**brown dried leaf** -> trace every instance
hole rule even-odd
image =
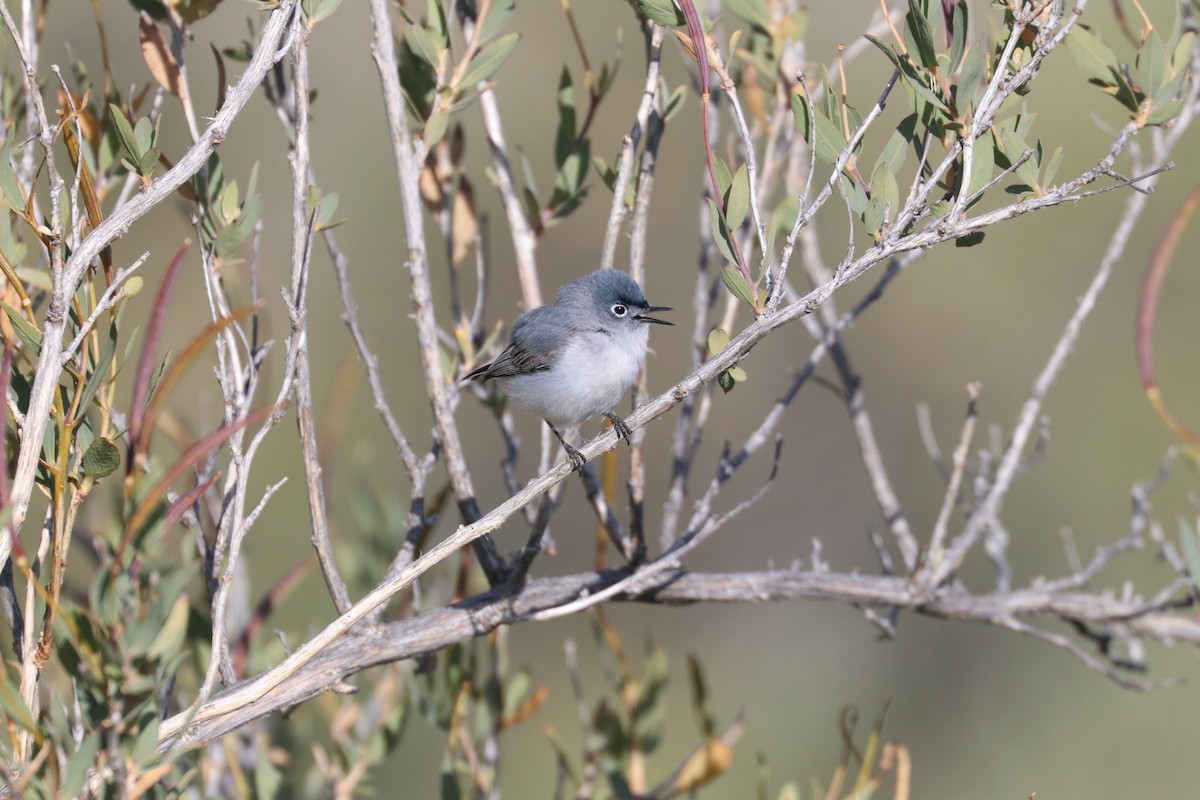
[[[0,274],[0,301],[15,309],[21,309],[23,306],[21,298],[18,292],[4,276]],[[20,347],[20,341],[7,314],[0,314],[0,337],[12,347],[16,348]]]
[[[139,20],[139,38],[144,59],[150,71],[158,83],[171,94],[182,101],[185,101],[178,63],[165,42],[157,26],[147,13],[141,12]]]
[[[691,753],[680,769],[674,788],[679,793],[689,792],[711,781],[725,772],[731,764],[734,750],[726,743],[718,739],[712,739]]]
[[[752,115],[757,119],[764,128],[769,128],[769,121],[767,113],[767,99],[759,78],[758,70],[751,63],[745,62],[742,69],[742,91]]]
[[[418,185],[421,198],[432,211],[441,208],[443,197],[440,181],[437,175],[431,159],[423,167],[419,177]]]
[[[460,179],[459,189],[455,196],[452,214],[452,245],[451,252],[452,262],[457,266],[465,259],[479,232],[477,217],[474,207],[473,190],[467,178],[463,175]]]
[[[64,114],[69,113],[71,108],[77,109],[75,119],[77,119],[84,138],[87,142],[93,153],[99,152],[100,141],[103,134],[103,130],[99,122],[88,106],[89,92],[85,92],[82,97],[73,92],[70,93],[69,101],[66,91],[60,86],[58,92],[58,98]]]
[[[678,30],[673,30],[672,33],[676,36],[687,55],[692,61],[696,61],[696,50],[692,38],[686,34]]]
[[[530,696],[514,710],[512,714],[501,722],[501,728],[506,729],[520,723],[538,710],[547,700],[549,693],[548,687],[538,686]]]

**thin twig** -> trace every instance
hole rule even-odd
[[[967,386],[968,406],[959,441],[953,455],[952,467],[943,501],[934,526],[928,551],[930,558],[936,560],[942,557],[945,538],[947,533],[950,516],[957,503],[970,447],[977,421],[977,403],[980,387],[979,383],[971,383]]]
[[[312,31],[297,18],[296,24],[299,29],[293,41],[294,104],[295,114],[294,143],[290,158],[293,179],[292,206],[292,266],[291,287],[287,300],[293,333],[288,346],[296,350],[293,391],[297,406],[297,419],[312,527],[311,538],[328,591],[338,613],[344,613],[351,605],[348,589],[339,572],[333,552],[313,414],[308,342],[307,303],[312,238],[315,230],[317,209],[309,207],[309,116],[308,39]]]
[[[384,96],[401,194],[401,203],[407,235],[407,259],[419,345],[425,380],[446,465],[463,519],[470,525],[480,517],[471,478],[458,434],[439,354],[435,316],[423,229],[422,210],[418,187],[420,156],[409,132],[407,114],[401,89],[392,28],[387,6],[383,0],[370,0],[374,33],[372,51],[379,73]],[[505,567],[491,539],[487,537],[472,545],[486,576],[493,585],[503,581]]]

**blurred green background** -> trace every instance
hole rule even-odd
[[[636,659],[648,639],[668,649],[674,671],[666,744],[650,761],[651,780],[663,777],[698,740],[687,697],[685,653],[703,661],[720,725],[744,709],[749,723],[730,770],[703,797],[752,797],[759,752],[770,764],[773,794],[785,779],[827,778],[840,751],[838,709],[853,702],[869,721],[884,696],[893,698],[883,731],[912,749],[915,798],[1196,797],[1200,768],[1190,752],[1200,707],[1193,684],[1142,696],[1120,689],[1057,649],[998,629],[901,616],[898,639],[882,643],[857,610],[824,603],[774,605],[611,608],[610,615]],[[980,437],[995,425],[1003,438],[1102,255],[1126,197],[1118,192],[993,227],[979,248],[937,248],[905,272],[847,335],[887,465],[914,530],[926,538],[942,498],[942,482],[920,443],[914,407],[928,402],[943,449],[957,440],[968,381],[982,381]],[[1059,531],[1070,527],[1085,555],[1128,531],[1131,485],[1153,476],[1173,439],[1143,400],[1134,361],[1133,330],[1140,280],[1164,222],[1196,181],[1200,139],[1194,132],[1166,176],[1047,407],[1052,438],[1045,460],[1018,481],[1004,508],[1016,583],[1066,571]],[[366,3],[348,2],[311,37],[313,165],[324,190],[339,193],[340,240],[350,259],[359,312],[381,364],[394,409],[419,450],[428,446],[430,419],[410,319],[397,188],[374,64]],[[689,559],[695,569],[752,570],[808,558],[815,536],[834,571],[878,569],[866,531],[881,526],[842,401],[811,382],[786,416],[780,481],[764,500]],[[360,369],[338,370],[353,355],[327,259],[319,250],[310,291],[310,334],[318,409],[350,403],[334,462],[331,510],[342,551],[393,553],[403,531],[366,530],[349,497],[364,483],[407,506],[404,472],[371,406]],[[550,703],[503,739],[502,786],[506,798],[550,796],[554,758],[538,726],[553,723],[572,752],[580,743],[563,657],[563,638],[578,639],[590,695],[601,691],[588,618],[513,628],[511,656],[550,688]],[[650,220],[647,295],[688,320],[693,286],[703,159],[695,92],[665,134]],[[522,1],[510,26],[524,41],[498,76],[497,92],[510,146],[526,151],[545,187],[555,126],[554,93],[564,63],[580,81],[579,61],[558,3]],[[277,290],[287,276],[290,190],[285,136],[267,103],[257,99],[236,123],[220,152],[228,174],[244,178],[259,160],[266,221],[261,280],[268,307],[266,336],[282,337],[287,322]],[[1099,160],[1123,115],[1060,50],[1046,64],[1028,104],[1040,112],[1035,135],[1068,151],[1060,180]],[[274,431],[250,484],[257,489],[292,473],[245,545],[253,596],[309,554],[308,518],[291,422]],[[693,490],[708,480],[723,441],[741,442],[811,350],[808,334],[797,324],[759,346],[744,363],[750,381],[715,401],[714,422],[697,462]],[[631,122],[642,80],[642,46],[635,19],[625,2],[579,2],[574,9],[594,64],[624,50],[616,87],[596,120],[593,153],[612,160]],[[1196,230],[1186,235],[1163,297],[1155,357],[1167,402],[1195,425],[1198,396]],[[544,293],[595,268],[610,197],[595,177],[588,202],[540,241],[538,256]],[[504,214],[487,178],[478,108],[462,115],[479,211],[486,216],[494,285],[487,319],[509,323],[521,310]],[[373,780],[379,797],[434,797],[443,736],[414,717],[399,754]],[[250,4],[230,1],[198,25],[189,49],[192,89],[201,110],[210,114],[217,92],[208,43],[227,48],[246,38]],[[99,75],[98,47],[89,3],[50,3],[42,64],[66,63],[70,51]],[[488,411],[466,397],[458,414],[484,509],[506,498],[497,468],[502,446]],[[190,226],[181,200],[168,203],[116,247],[120,264],[152,249],[144,274],[150,288]],[[594,524],[574,483],[553,526],[559,554],[536,563],[536,576],[589,568]],[[808,58],[826,63],[860,34],[876,3],[814,3],[808,33]],[[318,576],[311,575],[269,622],[296,646],[333,616]],[[102,2],[118,83],[150,81],[138,49],[136,16],[126,2]],[[649,387],[659,392],[687,372],[689,324],[654,332]],[[208,318],[194,255],[172,308],[167,343],[177,347]],[[674,412],[647,429],[650,532],[659,518]],[[200,368],[182,393],[192,404],[176,410],[199,430],[216,427],[221,407],[212,377]],[[1120,558],[1099,583],[1155,590],[1167,573],[1149,551]],[[1194,471],[1179,465],[1154,498],[1156,516],[1172,534],[1196,484]],[[888,66],[872,48],[848,68],[851,103],[865,110],[877,96]],[[1151,677],[1200,675],[1194,652],[1150,646]],[[770,468],[762,456],[747,465],[719,501],[728,508],[754,490]],[[835,262],[845,246],[841,208],[834,202],[823,243],[827,260]],[[173,159],[186,147],[179,114],[168,98],[164,152]],[[687,82],[694,71],[669,40],[663,69],[669,86]],[[530,478],[539,422],[517,415],[525,447],[520,479]],[[384,563],[357,556],[342,565],[362,592]],[[1110,4],[1092,2],[1085,18],[1116,42]],[[525,542],[525,525],[513,519],[495,537],[506,552]],[[874,281],[870,275],[835,299],[845,309]],[[1170,5],[1152,1],[1146,8],[1158,25],[1170,28]],[[288,725],[317,726],[314,705],[294,712]],[[279,381],[281,346],[267,360],[269,393]],[[897,93],[884,120],[898,120],[905,102]]]

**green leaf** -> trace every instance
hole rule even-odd
[[[462,86],[473,86],[480,82],[488,80],[505,62],[514,51],[519,41],[519,34],[513,33],[501,37],[481,48],[472,60],[462,79]]]
[[[511,17],[514,10],[515,0],[495,0],[488,7],[486,17],[482,20],[479,34],[481,41],[489,41],[501,30]]]
[[[641,14],[657,23],[672,27],[681,27],[685,25],[686,21],[682,13],[676,6],[673,0],[637,0],[638,9]]]
[[[26,206],[25,198],[19,187],[10,159],[11,155],[9,147],[0,148],[0,193],[12,208],[19,213],[24,213]]]
[[[718,384],[724,393],[729,393],[737,383],[728,370],[726,370],[719,373],[717,377]]]
[[[321,197],[316,212],[316,224],[319,229],[327,227],[336,211],[339,200],[338,194],[331,192]]]
[[[980,190],[992,179],[995,165],[995,144],[992,134],[989,132],[977,138],[972,153],[971,172],[967,187],[967,196],[970,197]]]
[[[592,157],[592,164],[602,181],[610,191],[614,190],[617,177],[617,169],[609,167],[602,157]],[[619,158],[617,164],[619,167]]]
[[[887,144],[877,160],[874,169],[878,170],[881,166],[894,175],[899,173],[903,166],[916,124],[916,116],[911,114],[901,121],[896,131],[893,132]]]
[[[714,151],[712,155],[713,166],[713,170],[721,200],[722,207],[728,209],[728,200],[733,181],[732,174],[723,159]]]
[[[69,759],[62,784],[58,788],[58,794],[62,797],[79,797],[84,784],[87,771],[95,763],[100,743],[98,731],[93,731],[84,738],[75,752]]]
[[[888,216],[894,220],[901,206],[901,201],[899,193],[899,187],[895,176],[888,169],[886,164],[881,164],[875,169],[871,179],[871,190],[872,198],[879,198],[888,208]]]
[[[564,160],[556,177],[555,185],[556,193],[560,193],[564,197],[574,196],[583,188],[583,183],[586,177],[589,151],[590,147],[588,141],[582,141],[575,146]]]
[[[423,132],[423,139],[426,147],[431,148],[443,137],[448,127],[449,113],[439,105],[431,114],[426,122]]]
[[[317,6],[311,17],[313,23],[319,22],[333,14],[341,4],[343,0],[322,0]]]
[[[570,196],[554,207],[553,213],[547,222],[547,226],[562,220],[578,209],[586,198],[590,187],[584,187],[574,194]]]
[[[134,135],[137,145],[139,154],[144,154],[151,148],[154,130],[154,126],[149,117],[143,117],[137,120],[134,129]]]
[[[1110,73],[1110,79],[1109,86],[1114,88],[1106,90],[1119,102],[1132,112],[1137,113],[1140,109],[1140,102],[1132,87],[1126,79],[1122,71],[1114,68]]]
[[[937,68],[937,54],[933,39],[933,31],[919,0],[910,0],[905,22],[906,39],[911,38],[922,65],[926,68],[932,70]]]
[[[754,294],[743,275],[736,269],[727,267],[722,269],[721,276],[723,283],[732,294],[752,308],[756,306]]]
[[[838,157],[848,144],[840,129],[819,111],[810,105],[806,98],[793,93],[791,101],[793,113],[797,127],[811,147],[815,148],[818,159],[830,164],[836,164]],[[810,127],[815,120],[816,131],[815,141]]]
[[[732,180],[727,203],[726,218],[731,229],[736,230],[740,228],[746,217],[749,204],[749,185],[747,167],[743,164],[738,169]]]
[[[83,455],[82,464],[84,475],[95,479],[102,478],[117,470],[121,463],[121,457],[119,449],[107,438],[98,438],[92,442]]]
[[[1060,146],[1055,149],[1047,163],[1041,178],[1038,180],[1043,189],[1053,186],[1053,182],[1061,163],[1064,153],[1064,148]]]
[[[669,95],[664,105],[663,120],[668,122],[683,107],[688,95],[688,86],[682,83],[676,90]]]
[[[160,660],[167,660],[174,656],[182,647],[185,642],[189,615],[189,607],[186,595],[181,595],[177,599],[158,633],[147,650],[147,656]]]
[[[556,167],[561,168],[564,163],[574,149],[576,138],[576,109],[574,97],[573,82],[569,71],[565,66],[560,75],[556,100],[556,104],[558,115],[558,124],[556,132],[554,156]]]
[[[966,234],[955,239],[955,247],[972,247],[982,242],[985,237],[985,232],[981,230]]]
[[[153,174],[153,170],[158,161],[160,152],[158,148],[151,148],[144,152],[137,163],[137,173],[145,177],[149,177]]]
[[[1119,63],[1113,51],[1086,28],[1077,24],[1069,33],[1066,39],[1067,49],[1076,63],[1090,79],[1103,85],[1112,85],[1112,70],[1119,70]]]
[[[405,27],[405,38],[413,52],[435,71],[439,68],[443,51],[438,47],[430,33],[424,28],[416,24],[411,24]]]
[[[40,350],[42,335],[34,326],[24,319],[22,315],[7,304],[0,301],[0,306],[8,316],[18,336],[31,353],[36,355]]]
[[[863,214],[867,206],[868,200],[864,187],[843,172],[839,177],[838,182],[839,189],[854,212],[859,215]]]
[[[143,766],[149,766],[158,760],[157,749],[159,735],[160,720],[152,708],[146,713],[140,718],[141,728],[135,741],[133,756],[134,763]]]
[[[106,381],[111,364],[115,354],[117,339],[117,327],[110,324],[108,336],[99,358],[89,376],[79,404],[79,413],[81,417],[87,413],[90,404],[99,387]],[[125,288],[127,294],[130,287],[128,281]]]
[[[30,733],[36,732],[37,724],[24,701],[14,689],[6,676],[0,679],[0,705],[8,719]]]
[[[711,198],[707,198],[710,209],[710,221],[713,239],[727,263],[737,264],[737,260],[734,256],[730,232],[716,203]]]
[[[772,17],[765,0],[724,0],[724,8],[728,11],[749,23],[761,33],[770,35],[772,26]]]
[[[1147,96],[1155,96],[1166,80],[1167,58],[1164,43],[1156,32],[1152,32],[1142,45],[1137,55],[1134,75],[1143,93]]]
[[[706,339],[707,355],[710,357],[716,354],[729,345],[730,338],[727,332],[720,328],[714,328],[709,333]]]
[[[900,55],[889,45],[877,37],[870,34],[864,34],[865,38],[874,45],[884,54],[898,71],[900,67]]]
[[[942,111],[948,113],[949,109],[940,97],[930,88],[924,74],[918,71],[911,59],[906,55],[901,58],[899,68],[906,84],[920,97]]]
[[[1145,124],[1151,126],[1164,124],[1176,118],[1182,110],[1184,104],[1179,100],[1171,100],[1164,104],[1155,107],[1146,118]]]
[[[969,19],[969,10],[966,0],[957,0],[952,13],[952,35],[949,62],[949,68],[951,72],[958,68],[965,50]]]
[[[216,254],[223,259],[228,258],[237,248],[245,238],[245,233],[240,225],[231,225],[222,229],[217,236],[215,244],[216,248]]]
[[[968,106],[974,105],[984,74],[985,65],[983,55],[983,46],[979,43],[975,43],[967,52],[963,60],[963,65],[958,82],[954,87],[954,93],[956,105],[960,118],[965,118]]]
[[[863,221],[866,228],[873,236],[877,238],[882,228],[885,215],[885,203],[881,197],[875,196],[869,200],[863,214]]]
[[[221,193],[220,198],[219,212],[222,219],[225,224],[232,224],[237,218],[240,206],[240,199],[238,186],[236,180],[229,182]]]
[[[110,104],[111,118],[115,128],[118,140],[122,149],[132,163],[136,163],[141,155],[134,132],[127,119],[119,107],[114,104]]]

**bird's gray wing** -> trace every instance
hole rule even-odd
[[[550,369],[556,361],[561,351],[565,332],[560,325],[555,324],[556,311],[550,306],[543,306],[521,315],[514,324],[511,334],[510,345],[491,363],[480,367],[468,374],[465,378],[483,381],[491,379],[523,375]]]

